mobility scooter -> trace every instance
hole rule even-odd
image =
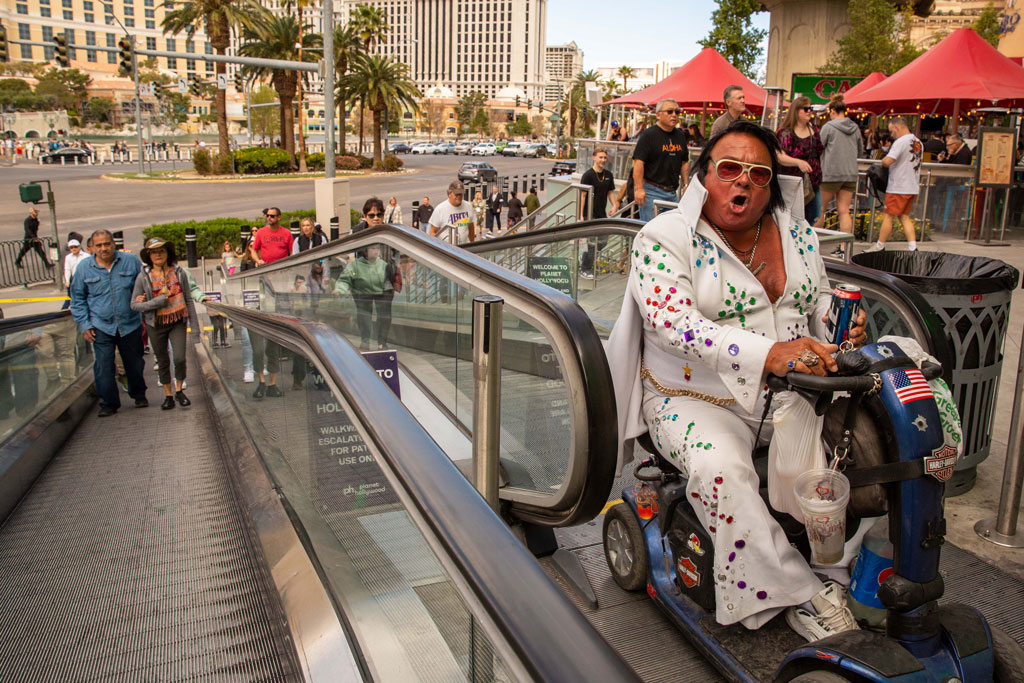
[[[700,524],[686,497],[686,478],[651,446],[649,438],[640,442],[653,455],[639,462],[634,472],[641,485],[623,492],[623,502],[609,509],[604,522],[604,551],[614,580],[625,590],[646,590],[668,617],[728,679],[738,681],[907,681],[952,682],[1024,681],[1024,650],[1006,633],[990,626],[977,610],[962,604],[938,604],[944,589],[938,561],[945,531],[943,512],[944,479],[948,479],[956,462],[956,449],[945,445],[937,407],[932,397],[903,403],[898,392],[907,370],[918,370],[896,343],[885,341],[837,355],[839,373],[828,377],[792,373],[785,378],[771,377],[767,386],[774,391],[792,389],[812,402],[820,415],[827,410],[840,416],[845,442],[851,462],[858,463],[857,449],[872,439],[880,452],[872,466],[846,469],[852,486],[880,485],[889,516],[889,539],[893,545],[893,569],[877,591],[887,615],[884,633],[863,630],[845,631],[809,644],[787,626],[782,614],[754,632],[739,624],[724,627],[715,621],[715,576],[713,539]],[[773,511],[795,546],[807,557],[810,551],[802,523]],[[766,504],[767,448],[753,453]],[[920,371],[928,381],[941,375],[941,365],[925,363]],[[833,392],[848,392],[849,397],[832,403]],[[848,537],[858,524],[848,519]]]

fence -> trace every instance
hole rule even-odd
[[[54,276],[54,269],[46,268],[38,253],[32,248],[23,256],[20,268],[16,264],[16,260],[23,247],[23,240],[0,242],[0,287],[7,287],[52,281]],[[40,238],[41,246],[52,264],[57,257],[57,251],[52,238]]]

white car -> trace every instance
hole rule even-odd
[[[412,145],[411,154],[429,154],[433,153],[434,145],[433,143],[424,142],[420,142]]]
[[[462,142],[457,142],[454,149],[456,154],[470,154],[473,148],[477,143],[470,141],[460,141]]]
[[[471,152],[472,156],[492,156],[496,154],[496,146],[492,143],[481,143],[473,148]]]

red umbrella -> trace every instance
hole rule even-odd
[[[663,99],[672,98],[683,108],[690,109],[712,108],[724,109],[723,92],[728,85],[737,85],[743,88],[747,108],[756,114],[763,109],[767,92],[751,81],[712,48],[704,48],[700,53],[669,76],[655,84],[637,92],[627,94],[603,103],[602,106],[613,105],[653,106]]]
[[[844,102],[849,103],[851,97],[855,97],[888,78],[883,72],[873,72],[844,93]]]
[[[846,92],[845,101],[849,106],[866,109],[875,113],[887,113],[950,114],[959,108],[957,100],[962,100],[967,107],[983,106],[1024,107],[1024,69],[1000,53],[970,28],[962,28],[955,31],[908,65],[880,83],[858,93]]]

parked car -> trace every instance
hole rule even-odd
[[[508,143],[508,140],[498,140],[494,143],[497,153],[501,153]]]
[[[526,143],[520,142],[508,142],[501,151],[502,156],[521,156],[520,152],[526,145]]]
[[[462,164],[458,174],[458,179],[465,182],[467,181],[472,182],[476,181],[489,182],[493,182],[497,180],[498,170],[486,162],[476,161],[470,161]]]
[[[41,162],[45,164],[60,164],[64,159],[63,163],[88,163],[90,156],[89,152],[81,148],[65,147],[40,155]]]
[[[411,146],[405,143],[395,143],[389,146],[388,151],[393,154],[406,154],[413,150]]]
[[[492,156],[497,153],[496,146],[492,143],[481,143],[472,148],[471,155],[476,156]]]
[[[442,142],[435,145],[433,151],[434,154],[455,154],[455,144],[451,142]]]
[[[431,154],[434,146],[433,143],[423,142],[419,142],[412,145],[411,152],[413,154]]]
[[[551,171],[551,175],[560,175],[571,174],[576,171],[577,164],[576,160],[559,160],[554,163]]]
[[[463,154],[467,155],[471,154],[472,150],[478,143],[473,141],[460,141],[455,144],[454,151],[457,154]]]
[[[520,149],[519,155],[525,157],[532,157],[539,158],[546,157],[548,153],[546,144],[541,143],[529,143]]]

